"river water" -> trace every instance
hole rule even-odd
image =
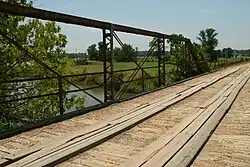
[[[88,95],[84,92],[82,91],[78,91],[80,92],[74,92],[66,95],[69,97],[73,95],[78,95],[76,96],[84,97],[85,101],[84,107],[87,107],[99,104],[101,104],[93,98]],[[98,88],[94,89],[88,90],[85,91],[97,98],[103,102],[104,102],[104,92],[103,88]],[[69,112],[74,111],[76,110],[73,106],[71,109],[66,111],[66,113]],[[129,97],[127,96],[131,96],[134,94],[130,93],[124,93],[124,96]],[[77,88],[75,88],[75,87],[71,85],[70,88],[70,90],[77,90]]]
[[[84,106],[87,107],[99,104],[100,103],[88,95],[84,92],[82,91],[77,92],[69,93],[67,96],[78,95],[76,96],[84,97],[85,101]],[[98,88],[94,89],[88,90],[85,91],[102,101],[104,101],[104,92],[103,88]],[[77,90],[77,88],[75,88],[75,87],[71,85],[69,90]],[[67,112],[75,111],[75,108],[74,107],[72,108],[71,109],[66,111]]]

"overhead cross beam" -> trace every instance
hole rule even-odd
[[[23,16],[41,19],[46,20],[55,21],[70,24],[78,25],[95,28],[104,29],[109,29],[111,25],[112,24],[112,27],[114,31],[116,31],[128,33],[141,35],[155,37],[160,37],[164,36],[164,38],[169,39],[177,40],[181,40],[185,41],[189,39],[185,38],[175,37],[174,36],[148,30],[131,27],[123,25],[115,24],[111,23],[87,18],[66,14],[50,11],[45,10],[31,7],[29,7],[3,2],[0,1],[0,12],[15,15]]]

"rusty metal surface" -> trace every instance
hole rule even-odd
[[[128,26],[123,25],[115,24],[108,22],[101,21],[77,16],[55,12],[45,10],[31,7],[27,7],[3,2],[0,2],[0,12],[7,13],[15,15],[20,15],[28,17],[37,18],[45,20],[55,21],[70,24],[80,25],[88,27],[103,29],[109,29],[112,24],[113,31],[118,31],[122,32],[135,34],[148,36],[155,37],[164,37],[170,39],[176,39],[186,41],[188,39],[184,38],[179,38],[173,37],[170,35],[165,34],[148,30],[136,28]]]

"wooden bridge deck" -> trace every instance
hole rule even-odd
[[[142,122],[136,126],[119,134],[105,142],[73,157],[57,165],[60,166],[118,166],[123,165],[146,147],[173,128],[185,118],[196,113],[201,106],[232,81],[236,77],[243,73],[249,67],[249,63],[236,66],[241,68],[234,73],[222,79],[190,96],[179,102],[168,107],[158,114]],[[250,82],[249,80],[240,92],[230,110],[224,118],[214,133],[195,160],[192,166],[248,166],[250,163],[250,114],[249,110],[250,106]],[[113,105],[109,107],[64,121],[40,128],[29,131],[6,139],[0,140],[0,158],[28,148],[38,144],[48,142],[56,137],[62,137],[66,134],[75,131],[88,127],[120,113],[126,113],[134,108],[151,102],[159,98],[179,91],[187,88],[204,80],[219,75],[236,67],[234,66],[220,71],[196,78],[177,85],[172,86],[162,90],[158,91],[127,101]]]
[[[226,167],[230,166],[235,167],[245,167],[250,166],[250,79],[243,88],[228,112],[215,131],[197,158],[194,162],[192,166],[197,167]]]

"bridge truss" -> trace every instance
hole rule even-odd
[[[14,101],[30,99],[54,95],[57,95],[60,109],[60,115],[63,115],[65,111],[63,97],[65,94],[79,91],[83,91],[89,96],[99,102],[102,106],[116,102],[124,98],[123,94],[129,86],[131,82],[138,80],[141,81],[142,92],[146,92],[144,80],[149,80],[154,83],[155,86],[160,88],[169,84],[166,80],[167,79],[166,64],[167,66],[166,57],[166,52],[165,47],[168,42],[177,41],[183,43],[183,56],[187,62],[188,61],[185,72],[186,72],[186,78],[192,76],[191,68],[195,65],[198,74],[199,74],[209,71],[208,67],[201,58],[198,57],[192,44],[188,38],[151,31],[117,24],[75,16],[36,8],[17,5],[4,2],[0,2],[0,12],[2,13],[46,20],[94,28],[102,30],[103,54],[104,59],[103,62],[103,72],[68,75],[62,75],[34,56],[31,52],[27,50],[15,40],[7,36],[1,31],[0,35],[13,44],[27,56],[55,75],[54,77],[27,78],[23,79],[15,79],[7,81],[3,81],[2,83],[24,82],[35,80],[54,79],[58,79],[58,92],[53,94],[40,95],[18,99],[13,99],[2,101],[0,103],[10,103]],[[152,46],[140,62],[134,61],[136,68],[123,70],[115,70],[114,65],[114,41],[117,41],[120,46],[124,45],[122,41],[119,37],[116,32],[120,32],[145,36],[152,37],[154,38],[154,46],[158,46],[155,48]],[[82,76],[89,76],[91,75],[103,75],[103,79],[104,83],[101,85],[104,90],[104,101],[101,100],[87,92],[87,90],[96,88],[101,86],[88,87],[84,89],[71,81],[67,78]],[[131,74],[126,81],[122,81],[124,82],[119,90],[115,90],[115,83],[117,79],[114,74],[124,72],[127,71],[131,71]],[[152,67],[147,67],[143,66],[152,54],[154,51],[157,55],[158,62],[157,66]],[[64,91],[62,86],[64,82],[67,82],[78,88],[78,90]],[[145,70],[151,68],[157,68],[157,76],[152,76]],[[141,78],[135,80],[135,76],[140,72],[141,74]]]

